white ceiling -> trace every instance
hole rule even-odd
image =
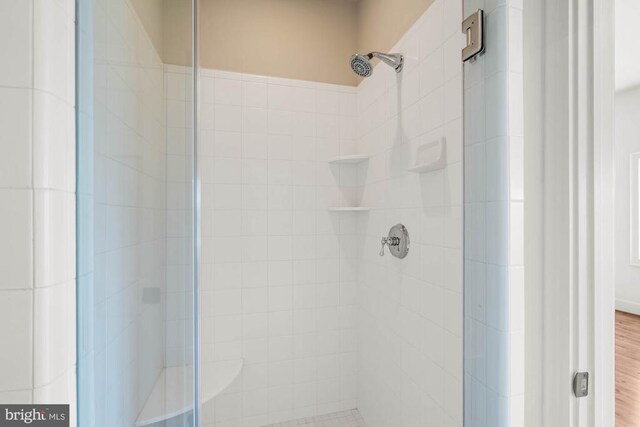
[[[615,0],[615,74],[615,78],[616,90],[624,90],[636,85],[640,85],[640,0]]]

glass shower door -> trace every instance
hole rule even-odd
[[[161,3],[132,0],[79,0],[77,6],[77,227],[78,421],[81,426],[127,427],[148,425],[184,426],[193,424],[195,331],[194,290],[195,278],[194,236],[195,190],[193,114],[194,110],[193,10],[191,1],[179,2],[179,13],[167,13]],[[169,32],[176,35],[174,44],[167,42]]]

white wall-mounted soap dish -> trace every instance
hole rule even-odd
[[[443,169],[446,165],[446,141],[444,137],[440,139],[423,145],[417,149],[416,156],[416,165],[408,169],[409,172],[418,173],[423,173]]]

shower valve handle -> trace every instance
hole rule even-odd
[[[379,254],[380,256],[384,256],[384,251],[385,245],[388,245],[389,247],[394,246],[398,246],[400,243],[400,238],[396,237],[382,237],[381,242],[381,250]]]

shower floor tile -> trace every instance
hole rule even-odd
[[[293,420],[268,425],[263,427],[366,427],[364,420],[357,409],[352,409],[344,411]]]

